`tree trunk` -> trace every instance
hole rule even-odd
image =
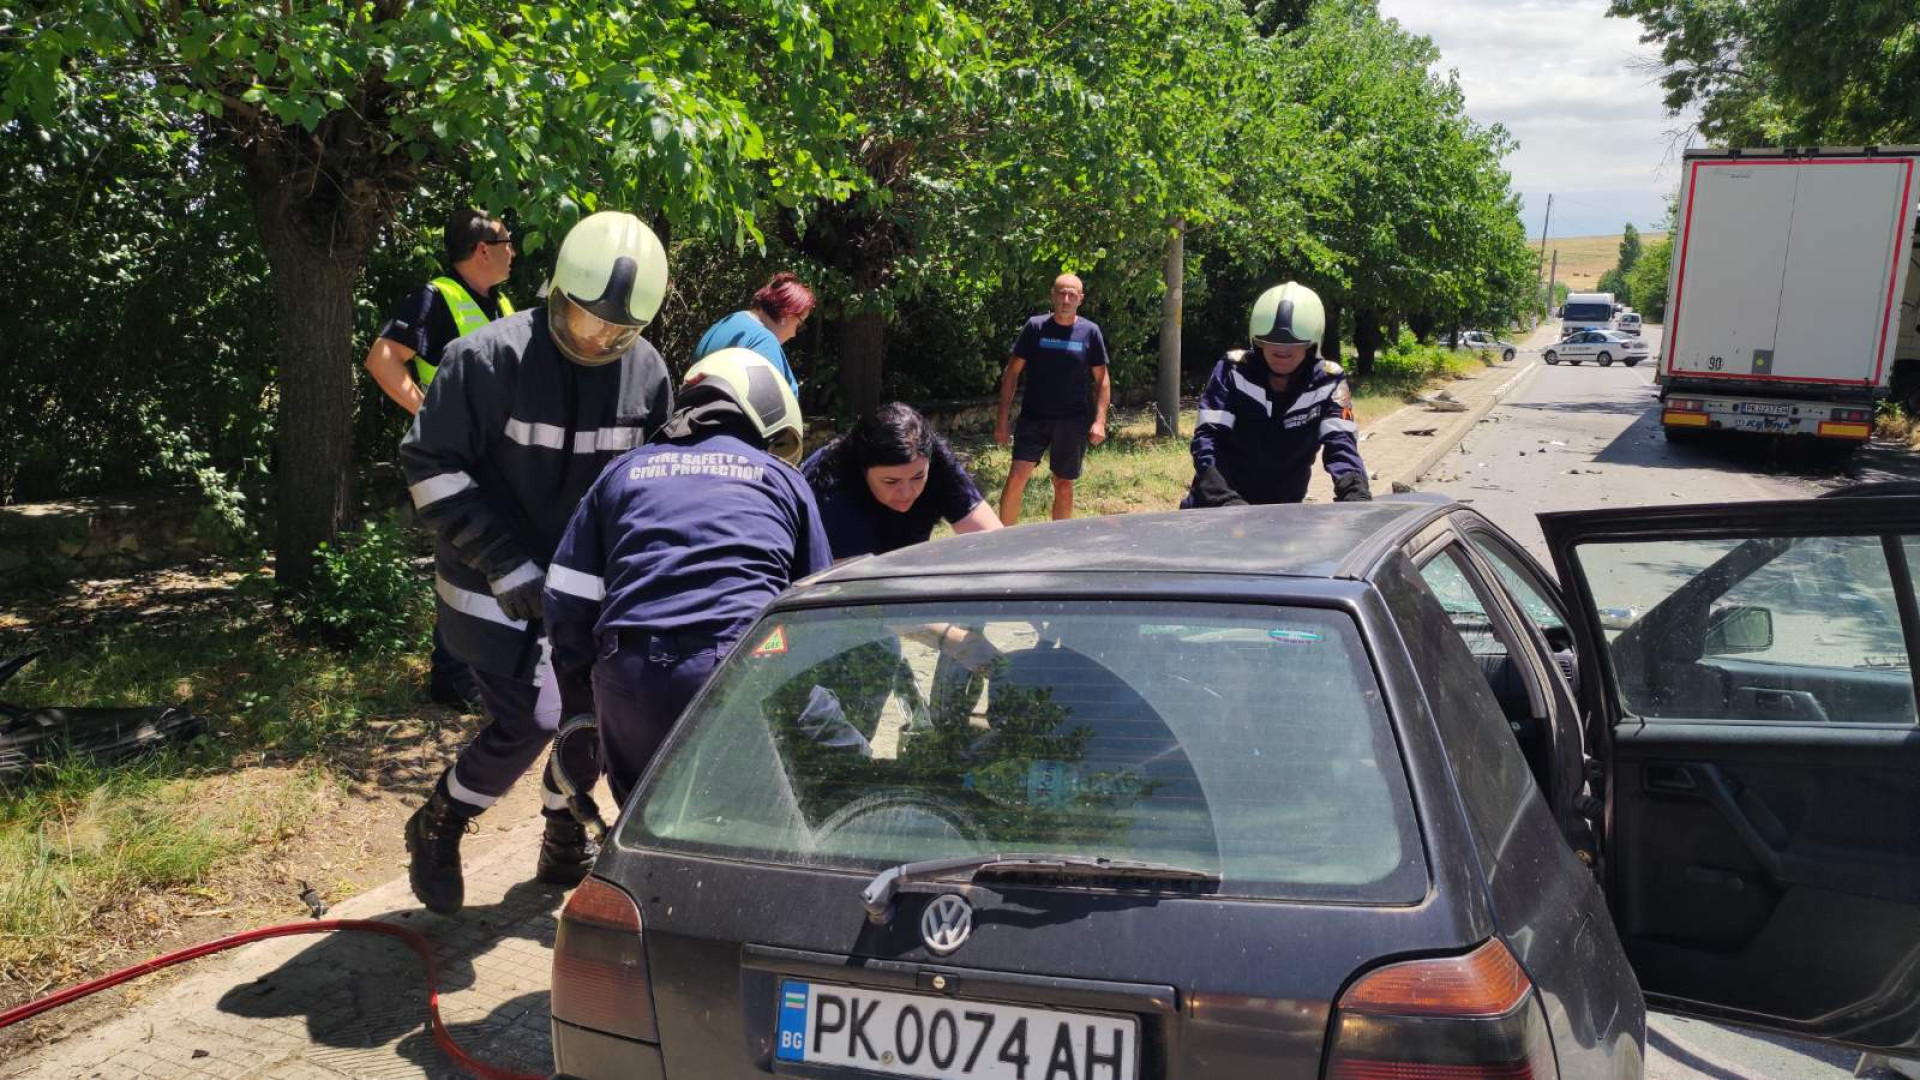
[[[1323,300],[1326,321],[1322,339],[1323,357],[1344,364],[1340,324],[1342,309],[1338,302]]]
[[[1399,344],[1401,333],[1401,317],[1396,313],[1389,316],[1385,330],[1384,347],[1391,349]]]
[[[854,420],[871,413],[881,402],[883,390],[883,369],[887,330],[887,315],[878,305],[878,295],[884,284],[891,259],[892,248],[883,232],[860,232],[850,248],[850,271],[854,293],[842,336],[839,387],[843,406]]]
[[[864,309],[853,314],[847,319],[841,345],[840,388],[843,405],[855,420],[872,412],[880,403],[882,384],[882,369],[886,339],[886,322],[884,314],[876,309]]]
[[[1427,312],[1420,312],[1409,316],[1409,324],[1413,331],[1419,344],[1425,346],[1431,343],[1436,320],[1432,314]]]
[[[379,214],[314,207],[300,182],[270,168],[249,169],[256,221],[266,254],[275,310],[277,379],[277,506],[276,581],[283,587],[299,590],[310,582],[317,545],[334,538],[352,507],[354,374],[358,366],[353,363],[353,290],[380,222]]]
[[[1377,310],[1368,308],[1357,308],[1354,317],[1354,341],[1356,349],[1356,375],[1366,377],[1372,373],[1376,353],[1381,343],[1380,319]]]
[[[1460,346],[1460,339],[1461,329],[1459,325],[1455,324],[1450,329],[1449,333],[1448,348],[1457,350]]]
[[[1156,435],[1179,437],[1182,311],[1184,300],[1184,219],[1175,219],[1168,242],[1164,267],[1165,289],[1162,306],[1159,342],[1156,421]]]

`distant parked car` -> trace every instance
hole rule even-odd
[[[1516,347],[1510,342],[1499,338],[1487,332],[1474,330],[1463,332],[1460,336],[1460,347],[1478,352],[1497,352],[1503,361],[1512,361],[1516,355]]]
[[[1649,356],[1649,348],[1646,342],[1636,337],[1616,331],[1588,330],[1572,335],[1544,351],[1543,357],[1548,364],[1558,364],[1563,360],[1576,366],[1584,360],[1593,359],[1601,366],[1609,366],[1617,359],[1631,368]]]
[[[1626,312],[1619,316],[1616,323],[1616,331],[1637,337],[1641,335],[1643,322],[1640,314],[1635,312]]]

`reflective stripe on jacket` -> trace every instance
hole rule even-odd
[[[1264,360],[1256,353],[1237,349],[1219,359],[1200,398],[1198,423],[1190,447],[1197,475],[1213,467],[1238,495],[1250,504],[1299,502],[1305,497],[1316,452],[1321,453],[1327,473],[1336,479],[1349,472],[1365,473],[1358,447],[1349,384],[1339,363],[1311,359],[1294,372],[1282,390],[1272,390]]]
[[[443,276],[431,280],[429,284],[446,302],[454,320],[458,338],[471,335],[491,322],[463,284],[451,277]],[[416,380],[424,392],[437,373],[437,365],[430,363],[422,356],[416,355],[413,360]],[[500,319],[512,314],[515,310],[504,293],[496,297]]]
[[[505,615],[495,597],[519,584],[543,577],[575,507],[608,461],[647,441],[671,413],[672,395],[666,366],[653,346],[642,339],[616,362],[598,367],[581,367],[563,357],[552,343],[543,306],[495,321],[448,345],[441,371],[400,447],[399,458],[420,521],[435,532],[439,626],[453,655],[479,670],[509,678],[530,678],[538,655],[534,627]]]

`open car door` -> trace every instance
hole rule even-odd
[[[1920,495],[1608,510],[1540,516],[1575,619],[1586,707],[1606,773],[1607,834],[1603,854],[1609,900],[1623,943],[1650,1002],[1663,1009],[1886,1052],[1920,1050],[1920,729],[1916,728],[1914,658],[1920,647],[1913,567],[1920,566]]]

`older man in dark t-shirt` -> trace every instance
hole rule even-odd
[[[1084,298],[1084,285],[1076,275],[1064,274],[1052,284],[1052,313],[1031,318],[1022,328],[1003,376],[995,436],[1000,445],[1012,444],[1012,463],[1000,502],[1000,518],[1008,526],[1018,520],[1026,485],[1045,450],[1048,454],[1054,494],[1052,518],[1059,521],[1072,516],[1074,482],[1078,478],[1086,445],[1104,443],[1111,390],[1105,341],[1097,324],[1076,314]],[[1009,428],[1013,395],[1023,370],[1027,373],[1027,384],[1018,423]],[[1089,383],[1096,390],[1096,401],[1089,407]]]

